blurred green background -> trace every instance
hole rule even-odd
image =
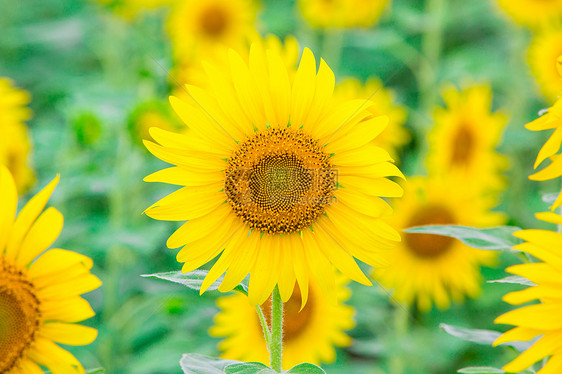
[[[148,219],[141,211],[174,188],[141,182],[143,177],[165,165],[147,153],[130,130],[136,108],[149,102],[167,109],[167,97],[175,86],[167,75],[172,66],[170,42],[163,28],[168,8],[147,11],[128,21],[115,14],[110,7],[86,0],[0,1],[0,76],[11,77],[17,86],[31,92],[33,117],[28,123],[34,147],[31,160],[39,181],[22,200],[26,200],[59,172],[62,179],[50,202],[65,215],[65,227],[55,246],[84,253],[95,260],[93,272],[103,280],[103,287],[86,296],[98,315],[85,323],[99,329],[99,338],[87,347],[69,348],[87,368],[104,367],[108,373],[132,373],[139,374],[182,373],[178,363],[182,353],[195,352],[216,356],[218,339],[208,337],[207,331],[217,310],[214,303],[217,293],[208,293],[202,296],[179,286],[138,276],[142,274],[181,269],[175,258],[176,251],[165,248],[166,239],[177,225]],[[503,108],[511,117],[498,151],[510,158],[509,185],[497,210],[507,213],[510,224],[526,228],[543,226],[532,215],[548,206],[541,201],[542,190],[554,192],[554,185],[532,183],[526,179],[545,135],[528,132],[522,125],[535,118],[539,110],[550,105],[541,97],[525,63],[525,52],[531,34],[498,12],[492,0],[447,0],[445,12],[429,14],[423,0],[394,0],[378,25],[368,30],[351,29],[342,32],[343,52],[334,56],[326,49],[328,35],[308,27],[298,14],[294,2],[286,0],[261,1],[258,30],[263,34],[272,33],[282,37],[293,33],[302,47],[308,46],[335,68],[336,77],[354,76],[363,81],[376,75],[397,93],[397,101],[408,108],[407,128],[413,133],[413,141],[401,151],[402,168],[407,175],[424,174],[424,159],[427,149],[425,134],[432,124],[431,111],[435,105],[442,105],[438,87],[445,82],[490,82],[494,92],[494,109]],[[517,286],[484,283],[481,297],[443,311],[433,310],[427,314],[412,312],[404,318],[405,311],[390,302],[386,291],[377,286],[369,288],[351,283],[353,295],[348,304],[355,306],[357,326],[348,333],[355,339],[351,347],[339,350],[337,362],[323,367],[330,373],[425,373],[446,374],[468,365],[500,367],[515,355],[506,348],[492,348],[461,341],[442,332],[438,326],[443,322],[466,327],[494,329],[493,319],[510,308],[500,297]],[[519,261],[511,254],[503,254],[496,269],[483,269],[485,279],[503,278],[505,266]]]

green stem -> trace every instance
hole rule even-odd
[[[408,335],[409,325],[409,318],[410,316],[408,307],[404,305],[396,305],[394,312],[394,332],[397,338],[401,341],[404,339],[407,339]],[[391,368],[391,373],[396,374],[403,374],[405,371],[405,367],[404,362],[406,361],[403,355],[403,352],[399,350],[396,350],[392,357],[390,362]]]
[[[271,323],[271,343],[269,348],[271,368],[281,373],[282,369],[282,348],[283,326],[283,302],[282,302],[278,287],[276,286],[272,294]]]
[[[443,24],[446,4],[445,0],[426,0],[425,13],[428,21],[428,25],[422,37],[422,54],[426,60],[426,63],[420,65],[420,69],[418,79],[420,87],[421,99],[421,106],[425,111],[431,111],[436,101],[437,91],[436,82],[437,84],[437,75],[442,45]]]
[[[256,309],[260,323],[261,324],[265,339],[268,350],[270,349],[271,343],[271,332],[268,326],[266,319],[260,306],[256,304]]]

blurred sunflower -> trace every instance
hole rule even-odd
[[[168,21],[167,28],[171,38],[176,60],[186,64],[193,60],[197,55],[199,60],[215,52],[212,50],[217,46],[232,48],[238,51],[243,50],[250,41],[256,37],[257,32],[254,25],[256,18],[257,7],[252,0],[186,0],[177,3],[172,9]]]
[[[354,327],[353,314],[353,308],[343,304],[350,297],[350,291],[345,287],[346,281],[344,276],[336,276],[336,283],[337,303],[333,303],[324,296],[316,283],[311,280],[310,285],[308,302],[301,311],[302,297],[297,287],[288,301],[284,304],[283,331],[283,366],[285,370],[304,362],[316,364],[333,362],[336,357],[334,346],[344,347],[351,345],[351,338],[343,332]],[[210,336],[227,338],[219,344],[219,349],[223,352],[222,357],[226,359],[259,362],[269,365],[269,356],[260,322],[257,316],[255,308],[249,303],[247,297],[241,294],[218,298],[217,304],[221,310],[215,317],[215,324],[210,330]],[[271,306],[271,298],[260,306],[269,325],[270,324]]]
[[[177,256],[178,261],[184,262],[183,272],[191,271],[219,256],[203,283],[202,292],[226,271],[219,291],[228,292],[250,273],[249,296],[252,304],[263,304],[277,283],[284,302],[292,295],[296,280],[305,305],[308,295],[308,280],[312,274],[325,294],[334,296],[333,266],[350,278],[364,284],[371,285],[352,257],[374,266],[379,265],[380,253],[390,249],[401,237],[382,219],[392,211],[382,197],[399,197],[402,193],[400,186],[385,177],[403,175],[391,162],[387,152],[371,143],[387,124],[388,117],[373,117],[363,99],[335,104],[331,99],[335,82],[334,74],[322,59],[318,71],[315,59],[310,49],[305,49],[297,71],[291,80],[282,58],[273,49],[265,50],[255,43],[250,50],[249,67],[234,50],[229,50],[229,66],[221,68],[207,66],[208,89],[186,86],[193,100],[186,102],[172,96],[171,106],[191,130],[187,135],[181,135],[154,128],[149,133],[159,144],[145,140],[146,147],[157,157],[176,166],[146,176],[145,181],[170,183],[185,186],[146,209],[146,214],[155,219],[186,221],[166,242],[171,249],[184,246]]]
[[[428,311],[431,307],[433,301],[439,309],[449,308],[451,298],[455,302],[463,301],[464,295],[475,297],[480,289],[480,265],[490,265],[495,257],[494,252],[473,249],[452,238],[434,235],[405,233],[402,242],[394,249],[386,253],[389,266],[375,269],[373,275],[382,285],[394,289],[395,300],[412,305],[416,302],[419,310]],[[479,196],[477,190],[463,180],[450,178],[438,178],[412,177],[404,185],[404,198],[394,203],[395,213],[390,224],[399,228],[436,224],[457,224],[480,227],[494,226],[502,222],[502,217],[496,213],[492,213],[488,210],[496,204],[490,197]]]
[[[165,103],[157,100],[152,100],[140,104],[133,110],[129,116],[128,125],[128,129],[132,139],[137,144],[142,145],[143,139],[151,139],[149,132],[149,127],[158,127],[158,128],[171,131],[180,129],[180,125],[175,115]]]
[[[357,79],[349,78],[337,84],[333,94],[335,98],[341,100],[348,100],[356,98],[365,99],[369,99],[374,105],[370,106],[369,110],[374,116],[387,115],[389,118],[389,124],[381,134],[374,139],[374,144],[388,150],[393,158],[397,159],[397,150],[410,141],[410,135],[404,127],[407,115],[405,108],[395,103],[395,94],[392,90],[384,88],[381,81],[376,78],[370,78],[363,86]]]
[[[450,85],[443,90],[443,97],[447,108],[436,108],[434,112],[435,125],[428,134],[429,148],[427,159],[427,166],[429,175],[447,175],[452,174],[457,177],[472,180],[474,186],[481,186],[487,190],[496,191],[503,189],[505,183],[500,172],[507,168],[507,159],[502,155],[498,154],[495,150],[507,121],[506,114],[499,112],[491,113],[492,95],[491,88],[486,85],[475,85],[460,92]]]
[[[502,369],[508,372],[521,372],[543,358],[549,357],[547,363],[536,374],[557,374],[562,372],[562,324],[560,318],[562,311],[561,297],[562,293],[562,271],[560,265],[562,261],[562,234],[546,230],[529,229],[516,232],[514,236],[527,241],[514,247],[514,249],[524,252],[543,261],[512,266],[505,270],[511,273],[526,278],[535,284],[524,290],[509,293],[504,296],[503,300],[512,305],[520,305],[538,299],[538,304],[529,305],[506,313],[498,317],[494,322],[500,324],[507,324],[517,326],[502,335],[495,341],[494,345],[516,341],[528,341],[537,338],[534,344]],[[551,212],[537,214],[537,218],[547,222],[562,224],[562,217]]]
[[[528,64],[541,89],[544,96],[551,102],[555,101],[559,97],[562,90],[562,80],[558,72],[557,58],[562,54],[562,25],[559,23],[542,29],[541,32],[535,34],[528,50]]]
[[[337,27],[342,28],[361,27],[368,28],[375,24],[379,19],[385,9],[391,0],[333,0],[329,1],[323,0],[299,0],[299,6],[303,17],[312,27],[319,28],[328,28]]]
[[[74,356],[54,343],[81,345],[90,344],[98,336],[95,329],[73,323],[92,317],[94,313],[87,301],[79,295],[95,289],[101,285],[100,280],[90,273],[93,263],[89,258],[73,252],[61,249],[46,250],[56,239],[62,230],[63,218],[59,211],[51,207],[41,213],[58,181],[58,176],[23,207],[16,219],[17,195],[15,184],[7,168],[0,166],[0,258],[0,373],[25,374],[44,373],[39,364],[54,373],[84,373],[84,369]]]
[[[26,106],[29,102],[30,98],[28,93],[12,86],[11,81],[5,78],[0,78],[0,164],[7,166],[15,180],[19,192],[22,193],[26,192],[35,180],[34,174],[29,165],[29,155],[31,151],[31,143],[28,134],[27,128],[23,121],[28,120],[32,114]]]
[[[518,23],[526,26],[535,27],[540,25],[551,19],[555,19],[560,15],[562,15],[562,0],[497,0],[497,2],[502,9]]]

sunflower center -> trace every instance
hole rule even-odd
[[[455,135],[453,142],[453,149],[451,159],[451,164],[460,165],[466,165],[470,159],[473,153],[474,149],[475,141],[474,136],[471,130],[465,125],[460,127]]]
[[[309,326],[312,319],[314,308],[314,304],[310,288],[309,289],[309,297],[307,303],[301,311],[302,297],[299,287],[295,287],[292,295],[288,301],[283,304],[283,342],[286,343],[295,339],[303,333],[307,326]],[[261,307],[269,327],[271,327],[271,298],[269,298]]]
[[[453,238],[443,236],[428,234],[421,234],[405,233],[405,245],[416,255],[423,258],[435,258],[447,252],[451,247],[454,242]],[[439,224],[455,224],[455,219],[449,210],[444,207],[437,205],[429,205],[421,208],[414,213],[407,227],[417,226]]]
[[[223,34],[227,28],[229,19],[228,15],[225,10],[217,6],[213,6],[215,7],[210,7],[203,12],[200,19],[202,29],[206,35],[213,37],[217,37]]]
[[[270,129],[257,133],[241,144],[238,149],[228,161],[225,184],[225,192],[234,212],[253,229],[272,234],[296,232],[311,225],[324,211],[334,197],[333,192],[336,186],[336,172],[329,162],[329,158],[317,141],[301,131],[296,131],[289,129]]]
[[[0,373],[8,372],[20,362],[33,342],[36,336],[40,322],[41,315],[40,314],[39,301],[36,296],[36,291],[33,285],[24,273],[6,260],[0,256]]]

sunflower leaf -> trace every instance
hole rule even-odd
[[[500,251],[503,250],[509,250],[516,245],[522,243],[522,240],[513,236],[514,232],[521,230],[520,228],[513,226],[502,226],[483,229],[459,225],[427,225],[425,226],[411,227],[402,231],[409,233],[428,234],[432,234],[456,238],[468,246],[479,249]]]
[[[249,362],[247,363],[238,363],[227,366],[224,370],[224,374],[277,374],[277,372],[271,369],[265,365],[261,363],[257,362]]]
[[[205,270],[196,270],[188,273],[183,273],[180,271],[175,271],[141,275],[141,276],[166,280],[172,282],[181,284],[191,289],[199,291],[208,272]],[[248,286],[244,283],[240,283],[233,289],[246,295],[248,295]],[[223,280],[222,276],[207,288],[208,291],[214,291],[218,289]]]
[[[469,374],[498,374],[505,373],[505,371],[504,370],[491,367],[468,367],[466,368],[460,369],[456,372],[458,373]]]
[[[324,370],[321,368],[315,365],[308,363],[304,363],[293,367],[286,373],[295,374],[326,374]]]
[[[184,373],[185,374],[225,374],[225,368],[234,364],[240,364],[241,362],[237,361],[221,359],[194,353],[184,354],[180,360],[180,365]]]
[[[520,276],[512,275],[514,276],[509,276],[501,279],[493,280],[488,280],[487,283],[502,283],[519,284],[527,286],[536,286],[536,284],[525,278]]]
[[[472,329],[449,325],[441,322],[440,328],[450,335],[451,335],[463,340],[483,345],[487,345],[491,346],[498,337],[502,335],[502,333],[492,330]],[[529,348],[537,340],[535,339],[528,342],[516,341],[501,344],[501,346],[511,346],[519,352],[521,352]]]

